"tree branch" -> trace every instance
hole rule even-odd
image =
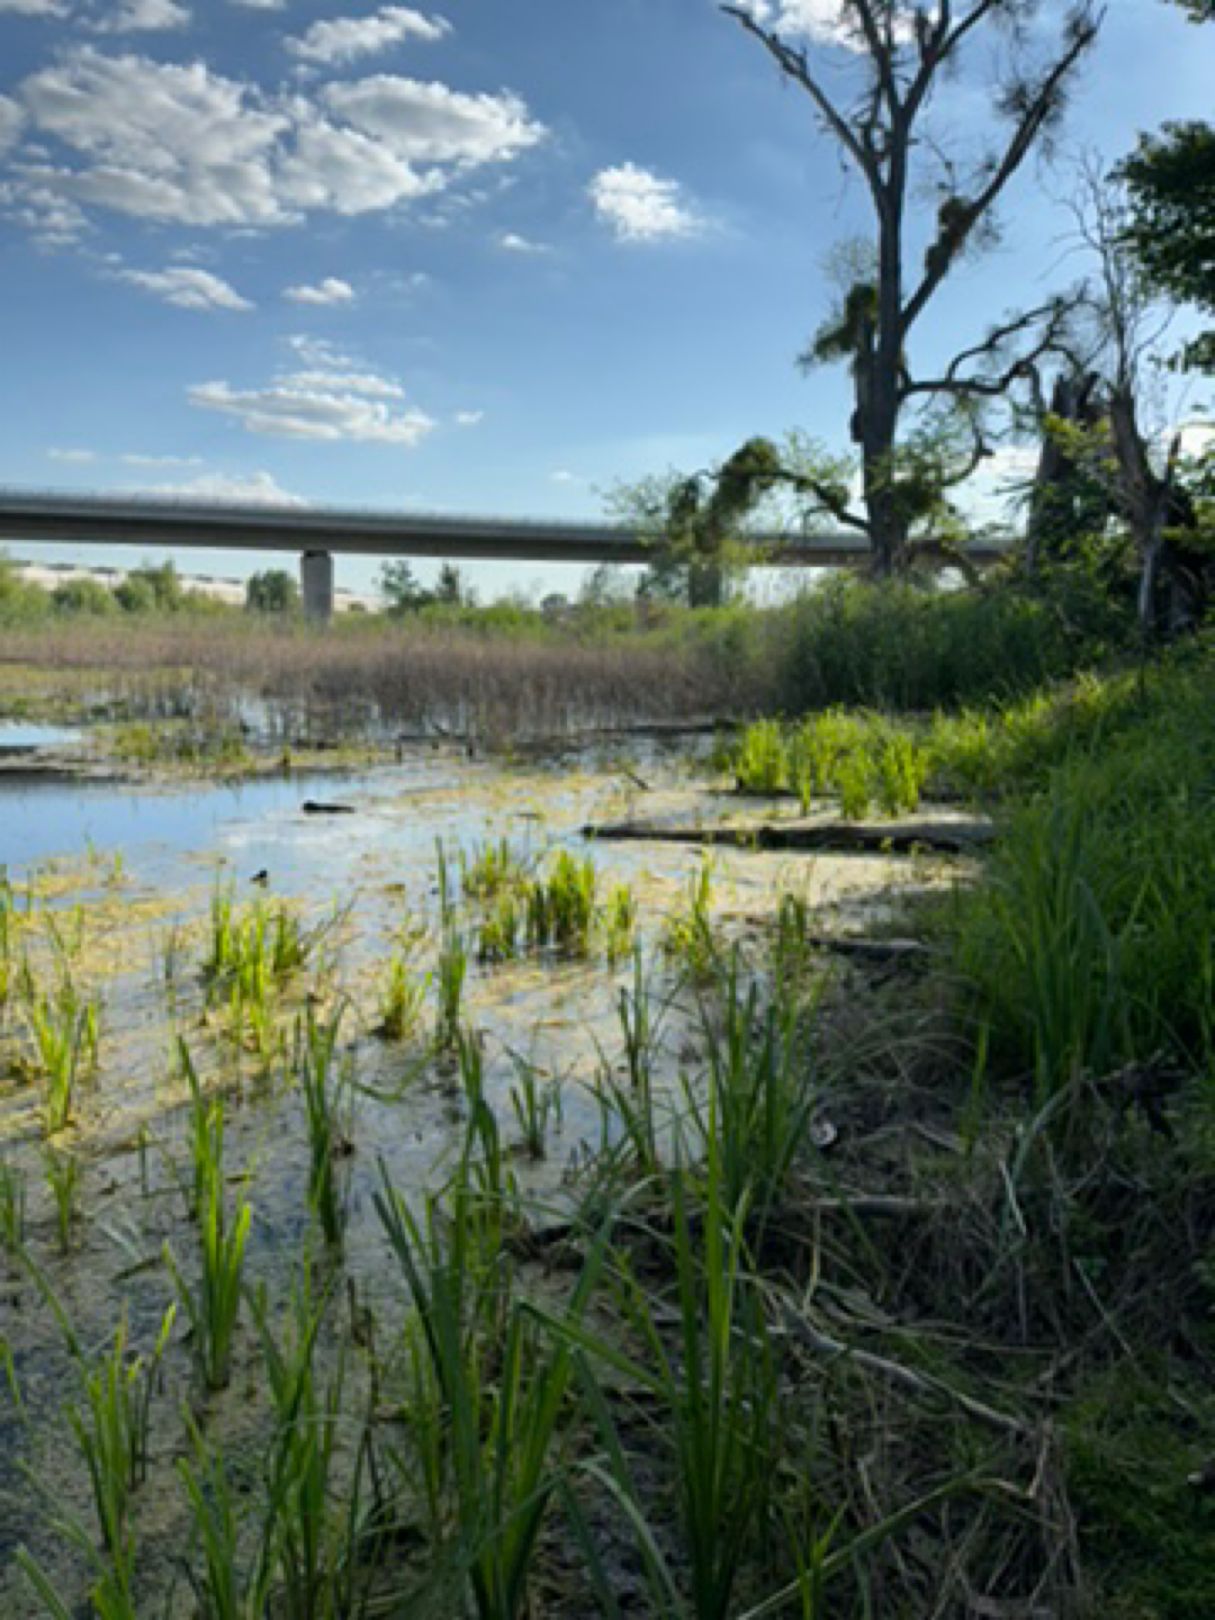
[[[1023,163],[1041,130],[1058,106],[1061,88],[1078,60],[1096,39],[1104,14],[1088,8],[1073,24],[1071,42],[1036,89],[1030,92],[1003,157],[987,184],[971,202],[961,203],[951,216],[948,230],[943,230],[926,256],[927,270],[918,288],[904,308],[903,333],[910,330],[952,267],[957,256],[981,219],[985,216]],[[951,38],[958,40],[992,8],[996,0],[983,0],[958,25]]]
[[[916,381],[907,378],[900,388],[900,403],[918,395],[943,394],[955,397],[990,398],[1002,397],[1015,382],[1032,374],[1040,360],[1051,352],[1066,352],[1063,342],[1067,320],[1078,305],[1079,298],[1057,299],[1012,318],[992,330],[983,341],[959,352],[941,377]],[[1003,372],[992,376],[966,377],[961,375],[962,368],[970,362],[996,356],[1006,342],[1044,321],[1046,325],[1033,347],[1010,363]]]
[[[805,52],[794,49],[776,33],[761,26],[748,11],[732,4],[726,4],[721,7],[724,14],[733,18],[749,33],[761,42],[786,76],[794,80],[809,94],[833,133],[861,171],[875,196],[880,197],[882,189],[882,178],[874,157],[857,137],[847,121],[811,72]]]

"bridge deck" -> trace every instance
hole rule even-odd
[[[654,555],[652,538],[627,527],[600,523],[550,521],[356,509],[233,504],[125,496],[79,495],[0,490],[0,541],[306,552],[373,556],[586,563],[644,563]],[[856,567],[864,564],[869,552],[862,536],[823,533],[754,535],[756,566]],[[967,556],[979,564],[1002,555],[1002,545],[982,542],[967,548]]]

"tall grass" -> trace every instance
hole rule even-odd
[[[228,1384],[233,1340],[240,1306],[245,1253],[252,1221],[252,1207],[241,1198],[230,1211],[225,1188],[223,1101],[217,1098],[208,1106],[195,1133],[195,1191],[198,1240],[198,1281],[192,1285],[184,1274],[169,1243],[164,1244],[164,1260],[193,1331],[193,1347],[204,1384],[210,1390],[220,1390]],[[196,1112],[201,1106],[196,1094]]]
[[[415,1405],[423,1412],[433,1408],[436,1420],[415,1428],[411,1441],[421,1454],[412,1464],[429,1482],[429,1494],[436,1511],[436,1569],[425,1586],[432,1612],[440,1612],[442,1590],[466,1591],[479,1620],[515,1620],[529,1611],[531,1571],[539,1537],[560,1478],[560,1434],[572,1377],[571,1350],[542,1332],[530,1314],[502,1288],[497,1264],[480,1246],[475,1194],[459,1183],[449,1192],[444,1220],[434,1204],[419,1218],[386,1180],[376,1203],[416,1314],[413,1322]],[[582,1272],[567,1308],[573,1321],[581,1318],[596,1275],[593,1263]]]
[[[346,1189],[342,1166],[353,1150],[351,1135],[351,1073],[338,1060],[336,1052],[341,1016],[340,1010],[322,1025],[310,1008],[305,1022],[297,1022],[294,1066],[304,1100],[309,1142],[309,1202],[318,1219],[327,1244],[338,1247],[343,1239],[347,1215]]]
[[[1215,829],[1208,811],[1208,783],[1215,768],[1215,720],[1205,663],[1184,660],[1160,673],[1097,741],[1073,742],[1047,776],[1045,790],[1015,807],[980,890],[958,899],[958,916],[950,923],[956,962],[974,993],[973,1013],[990,1031],[993,1060],[1029,1074],[1040,1095],[1052,1093],[1084,1073],[1100,1078],[1122,1063],[1166,1051],[1200,1067],[1215,1054],[1210,997],[1215,898],[1208,875],[1215,866]]]

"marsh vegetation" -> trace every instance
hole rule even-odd
[[[140,845],[12,870],[0,892],[1,1171],[5,1608],[14,1615],[290,1614],[962,1615],[975,1598],[1021,1611],[1198,1614],[1211,1599],[1206,1498],[1194,1484],[1215,1442],[1204,1364],[1210,1310],[1211,838],[1205,788],[1215,764],[1210,653],[1201,638],[1162,658],[1011,681],[998,698],[978,667],[972,692],[939,688],[948,642],[927,631],[914,669],[903,632],[985,610],[963,600],[866,599],[858,587],[787,614],[898,623],[908,705],[833,677],[836,708],[744,723],[699,752],[649,743],[537,765],[474,759],[444,738],[361,777],[352,816],[331,822],[274,807],[209,847],[155,858]],[[580,840],[582,826],[636,815],[705,828],[864,817],[879,829],[940,802],[998,827],[990,855],[796,855]],[[174,758],[154,770],[196,778],[203,765]]]

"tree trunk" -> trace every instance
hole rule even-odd
[[[896,476],[896,449],[899,408],[897,370],[885,362],[881,354],[871,343],[857,361],[855,372],[856,406],[852,435],[861,448],[863,497],[868,520],[873,574],[876,578],[892,578],[906,570],[908,551],[907,525],[898,494]]]

